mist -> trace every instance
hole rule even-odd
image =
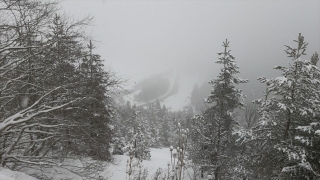
[[[94,17],[93,27],[86,30],[96,39],[100,41],[95,43],[98,47],[96,51],[101,54],[106,66],[110,67],[122,77],[130,79],[131,83],[135,82],[147,77],[173,69],[177,70],[181,81],[178,94],[183,94],[183,99],[188,98],[194,84],[201,84],[215,78],[222,67],[215,63],[218,57],[217,53],[223,51],[222,42],[228,39],[230,43],[230,49],[240,69],[239,77],[246,78],[251,81],[241,88],[247,96],[247,102],[260,97],[265,87],[256,80],[259,76],[274,77],[280,74],[272,68],[278,65],[286,65],[291,61],[284,52],[285,45],[292,45],[300,32],[309,44],[304,58],[309,60],[313,53],[320,50],[320,1],[314,1],[98,1],[92,1],[84,0],[80,1],[66,0],[61,3],[63,11],[77,19],[89,14]],[[183,81],[188,83],[184,85]]]
[[[320,1],[289,1],[177,0],[128,1],[118,0],[0,0],[0,147],[0,179],[8,180],[18,178],[26,180],[54,179],[145,180],[254,180],[307,180],[320,180],[320,19]]]

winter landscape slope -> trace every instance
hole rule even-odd
[[[170,160],[170,152],[169,148],[165,148],[161,149],[150,148],[151,152],[151,160],[145,160],[142,162],[143,166],[143,168],[147,168],[148,172],[148,174],[152,176],[152,175],[156,173],[157,169],[160,168],[165,169],[167,166],[167,164]],[[126,155],[115,155],[114,157],[114,161],[111,165],[110,163],[108,167],[102,174],[103,176],[108,178],[110,180],[122,180],[126,179],[126,167],[127,161],[130,157]]]
[[[148,101],[144,102],[140,102],[135,99],[135,95],[136,97],[140,92],[141,94],[141,89],[137,88],[137,86],[133,88],[131,88],[127,94],[123,94],[118,100],[117,99],[118,103],[120,98],[122,99],[123,103],[130,102],[132,106],[133,105],[140,106],[144,106],[154,102],[159,99],[162,105],[163,104],[168,108],[169,108],[174,111],[182,109],[185,105],[186,106],[190,104],[190,97],[193,86],[195,82],[200,81],[194,77],[191,76],[191,77],[184,73],[182,73],[176,70],[171,70],[164,73],[158,74],[153,76],[160,76],[169,80],[169,87],[166,92]],[[146,79],[151,78],[152,78],[152,76],[139,80],[142,81]],[[202,80],[199,84],[203,83],[203,81]]]
[[[14,171],[11,170],[6,168],[0,168],[0,180],[37,180],[37,179],[26,174],[22,172]]]

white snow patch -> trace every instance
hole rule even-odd
[[[167,164],[170,160],[170,156],[171,157],[169,148],[157,149],[152,148],[150,149],[151,155],[151,160],[144,160],[142,163],[144,168],[147,168],[149,175],[150,176],[151,176],[155,173],[158,168],[162,168],[163,169],[167,168]],[[114,163],[109,165],[108,167],[101,175],[108,178],[108,180],[122,180],[126,179],[126,167],[127,161],[130,157],[126,155],[115,155],[114,158]]]
[[[187,77],[189,78],[179,78],[179,87],[177,93],[167,98],[163,101],[163,104],[165,104],[167,108],[171,108],[171,110],[176,111],[180,110],[185,106],[189,105],[190,103],[190,99],[191,93],[193,89],[194,83],[197,82],[197,79],[192,77]],[[202,84],[197,84],[200,85]]]
[[[0,168],[0,180],[37,180],[39,179],[30,176],[22,172],[14,171],[11,170],[6,168]]]

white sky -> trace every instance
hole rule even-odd
[[[137,80],[141,77],[164,71],[173,67],[179,70],[182,78],[190,78],[190,88],[196,82],[200,84],[213,78],[218,74],[220,66],[214,63],[218,57],[216,53],[222,51],[222,43],[227,37],[230,42],[232,53],[235,57],[241,73],[239,77],[247,78],[251,81],[248,86],[242,86],[248,96],[252,89],[259,93],[265,88],[256,79],[261,76],[274,77],[276,71],[271,69],[277,65],[285,65],[291,60],[286,57],[284,44],[294,45],[292,40],[297,38],[300,31],[309,44],[306,57],[308,60],[315,51],[320,52],[320,1],[291,1],[273,1],[269,0],[261,1],[219,1],[215,0],[199,1],[192,0],[186,1],[181,0],[167,1],[156,0],[152,1],[119,1],[97,0],[66,0],[60,3],[66,14],[78,18],[91,14],[94,18],[94,26],[89,30],[95,39],[101,41],[96,53],[101,54],[107,65],[122,76]]]

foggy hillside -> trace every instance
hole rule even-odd
[[[192,81],[185,89],[180,89],[182,103],[188,98],[194,83],[207,82],[219,74],[219,67],[215,62],[217,58],[217,54],[221,49],[221,42],[228,38],[231,42],[230,46],[239,66],[242,70],[239,76],[249,79],[249,86],[241,86],[250,101],[263,95],[264,85],[255,80],[261,76],[276,77],[277,71],[271,69],[276,65],[284,65],[290,62],[283,50],[285,45],[292,43],[292,37],[296,37],[298,33],[304,34],[309,45],[306,58],[310,59],[312,54],[320,49],[319,20],[319,4],[315,1],[296,2],[279,1],[275,3],[267,1],[256,2],[246,1],[233,2],[217,1],[182,1],[176,2],[166,1],[162,2],[154,1],[126,2],[98,1],[90,2],[85,1],[78,1],[75,9],[72,1],[62,1],[63,10],[77,17],[82,17],[86,14],[94,15],[94,26],[87,29],[94,36],[100,38],[97,50],[105,60],[106,65],[110,67],[121,76],[135,82],[140,81],[149,76],[155,75],[175,68],[179,73],[180,81]]]
[[[0,165],[0,180],[26,179],[31,180],[58,180],[62,179],[83,180],[268,180],[320,180],[320,174],[320,17],[320,1],[307,0],[301,1],[264,1],[214,1],[177,0],[156,1],[64,0],[0,0]]]

